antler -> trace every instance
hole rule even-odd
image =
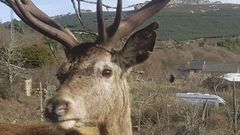
[[[122,12],[122,0],[118,0],[117,7],[116,16],[114,20],[113,24],[106,28],[104,21],[102,6],[102,0],[97,0],[97,12],[98,30],[99,36],[96,43],[105,43],[106,49],[111,49],[114,44],[121,38],[128,35],[134,31],[134,29],[138,27],[164,7],[170,0],[153,0],[137,12],[129,16],[121,22]],[[41,33],[45,35],[62,43],[65,47],[66,54],[70,53],[72,48],[79,45],[79,43],[73,34],[70,30],[59,25],[55,22],[38,8],[33,4],[31,0],[0,0],[0,2],[4,3],[13,9],[18,16],[26,23]],[[106,42],[112,42],[108,44],[107,43]]]
[[[122,4],[122,0],[118,0],[117,10],[116,12],[116,16],[113,24],[107,28],[107,30],[103,30],[103,29],[105,26],[103,22],[101,21],[99,21],[97,22],[104,25],[100,25],[101,31],[99,31],[103,33],[100,33],[100,38],[103,38],[103,42],[109,41],[110,38],[111,40],[111,44],[105,44],[106,49],[111,49],[114,44],[121,38],[128,35],[134,31],[135,29],[141,25],[147,20],[163,8],[170,0],[153,0],[146,5],[137,12],[129,16],[125,19],[122,22],[121,20]],[[102,5],[101,0],[98,0],[98,4],[97,7],[102,7]],[[102,11],[100,10],[98,10],[97,15],[103,16],[102,15]],[[104,18],[100,19],[103,20],[103,19]]]
[[[102,42],[106,41],[108,37],[107,38],[107,34],[104,21],[103,13],[102,4],[102,0],[98,0],[97,3],[97,15],[98,29],[99,38],[98,36],[98,42]]]
[[[109,27],[108,26],[108,30],[107,30],[110,36],[113,36],[116,32],[117,31],[121,21],[122,13],[122,0],[118,0],[116,11],[116,16],[113,24]]]
[[[129,16],[124,20],[121,23],[119,27],[118,31],[115,36],[117,39],[118,41],[118,39],[128,35],[134,31],[134,29],[135,29],[141,25],[147,20],[150,18],[163,8],[170,0],[153,0],[150,2],[142,8],[137,12],[136,13]]]
[[[36,30],[45,35],[49,37],[58,41],[64,45],[65,49],[66,52],[70,52],[71,48],[75,46],[79,45],[79,42],[70,30],[59,25],[55,22],[48,16],[33,4],[31,0],[5,0],[5,2],[4,3],[13,9],[18,16],[26,23]]]
[[[125,36],[126,36],[134,31],[134,29],[138,27],[144,23],[144,22],[150,18],[164,7],[170,0],[152,0],[152,1],[147,4],[147,5],[142,8],[137,12],[136,13],[129,16],[124,20],[120,24],[118,32],[117,31],[116,36],[117,38],[121,38]]]
[[[122,7],[122,0],[118,0],[117,7],[117,9],[115,17],[113,24],[106,29],[106,27],[104,21],[102,6],[103,6],[102,1],[103,0],[98,0],[97,3],[97,14],[98,26],[98,30],[99,36],[97,42],[99,43],[108,41],[116,32],[118,28],[121,21]]]

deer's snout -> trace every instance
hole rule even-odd
[[[54,99],[54,98],[50,100],[47,105],[45,111],[45,117],[46,119],[51,121],[52,122],[57,122],[61,121],[63,117],[67,114],[67,112],[69,109],[69,102],[66,101],[61,99]]]

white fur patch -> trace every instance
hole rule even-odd
[[[62,128],[67,130],[68,129],[74,128],[73,127],[75,126],[76,122],[75,120],[68,120],[70,121],[65,121],[57,124]]]

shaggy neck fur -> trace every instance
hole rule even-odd
[[[118,95],[119,97],[121,95],[123,99],[123,102],[115,105],[120,107],[116,110],[110,114],[105,123],[102,124],[99,129],[101,134],[102,135],[132,135],[132,131],[131,114],[130,105],[129,92],[129,88],[128,84],[126,80],[124,80],[120,87],[122,88],[117,92],[119,92]]]

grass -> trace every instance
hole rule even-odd
[[[156,90],[165,89],[182,89],[180,88],[179,87],[175,85],[176,86],[172,85],[168,84],[170,83],[164,83],[150,82],[140,81],[142,82],[137,81],[133,81],[130,83],[130,86],[132,89],[136,89],[140,88],[145,89],[152,89]]]
[[[198,106],[194,106],[177,101],[175,97],[175,92],[182,92],[176,86],[175,84],[159,84],[156,82],[132,82],[130,85],[132,89],[131,93],[132,97],[131,103],[132,105],[132,117],[134,133],[136,135],[140,135],[151,134],[155,135],[160,134],[165,134],[167,135],[174,134],[181,131],[180,129],[183,129],[187,132],[191,134],[222,135],[228,134],[232,134],[233,129],[232,126],[232,109],[231,92],[225,92],[219,93],[227,102],[225,106],[217,108],[210,106],[208,106],[205,120],[202,120],[202,107]],[[198,92],[199,86],[197,88],[195,84],[192,88],[193,92]],[[189,88],[188,84],[181,89],[187,89]],[[167,88],[173,89],[171,90]]]

